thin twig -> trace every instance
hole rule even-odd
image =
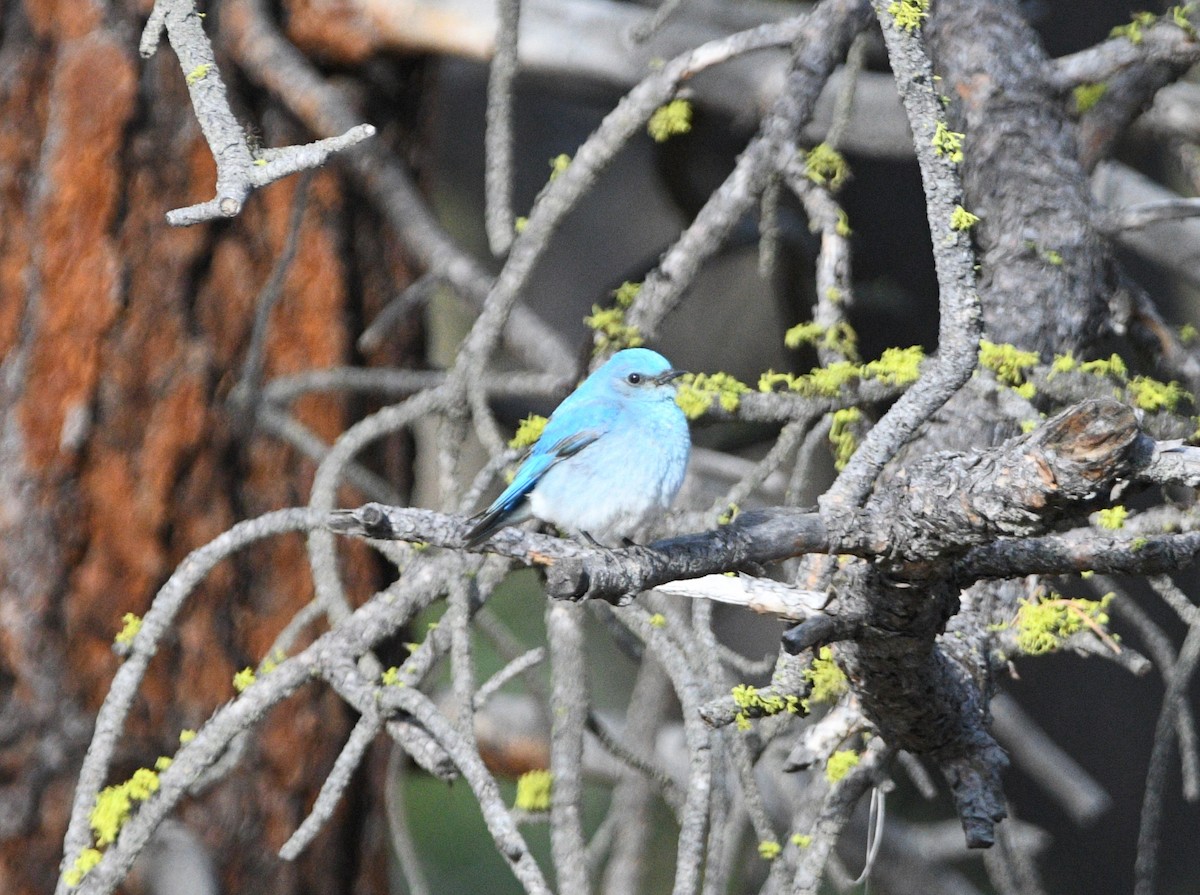
[[[63,873],[70,869],[90,838],[88,818],[96,797],[108,776],[117,740],[151,659],[186,599],[214,567],[238,551],[254,543],[283,533],[310,530],[324,524],[324,514],[301,508],[278,511],[237,524],[207,544],[189,554],[157,593],[150,609],[145,614],[128,656],[117,672],[96,718],[95,732],[79,773],[69,825],[64,841]],[[65,885],[61,876],[56,893],[64,895]]]
[[[547,606],[546,624],[551,666],[552,701],[551,752],[551,845],[560,891],[583,893],[591,891],[587,876],[586,845],[582,823],[582,777],[583,735],[587,706],[582,618],[582,606],[555,601]]]
[[[812,829],[810,845],[802,852],[791,890],[796,895],[813,895],[817,892],[824,867],[857,802],[874,783],[876,774],[886,765],[894,751],[875,739],[869,743],[858,764],[830,790]]]
[[[513,192],[513,126],[515,82],[518,69],[518,37],[521,0],[497,0],[498,20],[494,52],[489,71],[485,134],[485,224],[488,241],[493,255],[502,256],[511,245],[514,231]]]
[[[631,768],[623,774],[613,791],[608,815],[613,821],[611,856],[604,873],[601,891],[606,895],[622,895],[642,891],[651,832],[651,777]],[[646,656],[640,665],[629,699],[623,737],[628,748],[632,753],[650,754],[655,744],[655,736],[667,711],[671,688],[662,668],[653,657]],[[682,811],[683,798],[681,792],[674,807]]]
[[[264,377],[267,338],[271,313],[282,294],[284,281],[298,250],[300,233],[314,171],[305,172],[297,182],[282,249],[270,273],[257,298],[250,340],[243,362],[241,380],[231,392],[231,401],[247,415],[246,428],[250,429],[260,401]]]
[[[542,647],[536,647],[525,652],[510,661],[483,684],[476,692],[473,699],[474,708],[476,712],[480,711],[487,703],[490,698],[504,686],[515,678],[529,671],[546,660],[546,649]]]
[[[1153,895],[1161,840],[1161,826],[1164,792],[1170,761],[1172,744],[1176,741],[1173,732],[1180,705],[1186,700],[1189,686],[1200,660],[1200,613],[1191,622],[1176,662],[1169,672],[1161,710],[1156,724],[1141,812],[1135,863],[1135,895]]]
[[[1112,798],[1091,775],[1053,741],[1013,698],[1002,693],[991,698],[990,707],[993,717],[992,729],[1017,765],[1034,779],[1067,813],[1077,825],[1086,827],[1112,808]]]
[[[393,744],[390,750],[384,784],[385,788],[385,805],[392,847],[405,882],[408,895],[431,895],[431,890],[420,863],[420,853],[410,831],[406,807],[406,797],[407,775],[405,769],[404,750],[397,744]]]
[[[682,706],[689,767],[688,783],[680,823],[673,895],[694,895],[699,889],[699,877],[708,826],[709,808],[708,793],[712,785],[713,773],[711,735],[701,719],[699,711],[701,691],[685,653],[674,641],[673,636],[664,628],[652,623],[650,613],[636,604],[613,612],[625,625],[647,644],[670,678]]]
[[[1141,607],[1135,600],[1119,592],[1113,603],[1114,612],[1135,628],[1164,681],[1177,660],[1175,650],[1168,636]],[[1190,704],[1185,700],[1180,703],[1175,727],[1179,743],[1182,767],[1183,791],[1185,798],[1190,802],[1200,801],[1200,745],[1197,741],[1196,720]]]
[[[288,861],[295,861],[327,822],[332,818],[342,794],[348,786],[364,755],[382,727],[381,719],[377,716],[361,716],[355,726],[329,774],[324,781],[309,815],[280,849],[280,857]]]

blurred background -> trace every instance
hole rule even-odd
[[[0,891],[21,895],[52,889],[76,773],[98,708],[119,661],[109,647],[125,612],[140,613],[181,558],[240,519],[307,500],[316,450],[392,395],[335,391],[307,391],[292,404],[295,429],[249,428],[236,400],[262,295],[290,239],[296,242],[262,341],[266,380],[342,365],[436,370],[448,365],[476,310],[450,285],[410,291],[422,270],[369,177],[390,164],[408,173],[443,231],[485,270],[499,270],[485,237],[483,203],[487,49],[475,36],[489,20],[467,3],[453,8],[449,26],[431,37],[411,22],[388,27],[402,4],[322,0],[208,3],[205,18],[235,110],[265,147],[309,141],[317,130],[303,90],[281,98],[255,66],[256,27],[267,21],[331,90],[379,131],[360,166],[338,159],[312,177],[293,177],[256,192],[236,219],[172,229],[163,214],[211,196],[215,168],[192,114],[182,72],[166,44],[146,60],[136,50],[148,3],[89,0],[0,1],[0,716]],[[468,788],[435,781],[374,746],[337,818],[294,865],[274,855],[308,808],[355,718],[338,698],[314,686],[275,710],[228,782],[187,801],[179,817],[181,850],[142,870],[127,891],[266,892],[412,892],[394,857],[398,810],[435,893],[521,891],[493,849]],[[563,339],[583,372],[594,340],[582,320],[623,282],[642,280],[729,171],[753,132],[784,55],[766,52],[737,76],[718,73],[696,82],[692,130],[660,144],[644,134],[630,142],[560,229],[523,299]],[[1051,834],[1038,842],[1038,864],[1050,893],[1130,892],[1141,800],[1163,681],[1068,653],[1019,661],[1004,690],[1113,800],[1107,810],[1081,825],[1016,764],[1006,779],[1014,816]],[[841,145],[853,175],[839,195],[852,227],[854,303],[846,310],[868,360],[890,345],[936,347],[937,299],[922,190],[877,33],[868,40],[857,111]],[[232,674],[266,655],[285,620],[312,598],[301,538],[288,537],[218,568],[195,597],[152,667],[121,748],[122,773],[174,752],[180,730],[196,727],[229,696]],[[819,237],[786,189],[778,212],[778,253],[769,271],[760,267],[758,218],[748,217],[709,263],[652,345],[685,370],[730,373],[753,384],[764,370],[807,371],[818,362],[811,349],[786,350],[782,332],[811,315]],[[571,154],[653,61],[709,36],[795,13],[801,4],[695,0],[628,56],[593,65],[589,47],[605,52],[603,29],[576,32],[579,47],[551,49],[516,84],[514,210],[524,215],[561,153]],[[1121,245],[1121,259],[1174,325],[1199,324],[1200,224],[1180,220]],[[1142,6],[1105,0],[1021,3],[1052,57],[1098,43]],[[440,433],[432,425],[379,445],[364,460],[406,503],[437,504],[431,461]],[[1200,892],[1199,808],[1182,800],[1177,763],[1167,786],[1160,892]],[[1184,196],[1195,193],[1192,152],[1142,122],[1122,137],[1115,161]],[[514,574],[491,606],[526,648],[543,643],[543,595],[533,574]],[[623,711],[635,666],[604,637],[590,638],[591,694],[599,710]],[[715,423],[695,430],[696,445],[756,460],[772,445],[777,428]],[[776,653],[781,625],[721,610],[721,639],[754,661]],[[367,550],[347,549],[344,570],[357,601],[386,584],[388,572]],[[947,798],[925,802],[901,776],[895,811],[922,820],[953,818]],[[662,806],[661,861],[646,891],[670,890],[675,832]],[[820,452],[806,478],[802,503],[812,503],[833,477],[832,459]],[[507,398],[498,407],[509,428],[530,412],[549,413],[554,401]],[[650,11],[635,4],[604,3],[604,23],[634,23]],[[981,892],[991,891],[977,855],[962,854],[961,872]],[[602,816],[609,787],[598,782],[587,794],[589,832]],[[482,639],[476,650],[480,680],[507,661]],[[158,889],[163,861],[184,867],[188,854],[201,869]],[[400,300],[382,337],[360,343],[365,327]],[[819,143],[832,115],[828,95],[805,138]],[[1176,644],[1184,631],[1173,615],[1145,603]],[[844,862],[857,868],[863,840],[859,830],[844,841]],[[762,874],[749,841],[739,887]],[[536,764],[544,731],[519,725]],[[526,830],[539,858],[549,854],[545,829]],[[759,501],[777,500],[783,484],[769,481]],[[1137,648],[1139,635],[1117,620],[1113,628]],[[343,505],[362,503],[363,492],[346,487]],[[522,27],[539,31],[536,6]]]

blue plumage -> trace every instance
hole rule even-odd
[[[619,352],[582,382],[556,409],[508,488],[479,516],[466,539],[473,547],[501,528],[534,516],[573,533],[583,533],[601,540],[625,537],[669,506],[682,484],[691,448],[686,418],[675,402],[675,380],[680,374],[658,353],[637,347]]]

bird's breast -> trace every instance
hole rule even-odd
[[[542,478],[529,496],[533,515],[573,531],[585,531],[599,538],[618,538],[631,534],[648,518],[668,507],[682,484],[690,451],[690,439],[683,413],[673,406],[657,409],[664,412],[629,414],[583,451],[554,465]]]

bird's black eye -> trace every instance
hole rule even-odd
[[[627,375],[627,382],[632,385],[636,385],[640,384],[643,380],[643,376],[638,373],[634,372]]]

